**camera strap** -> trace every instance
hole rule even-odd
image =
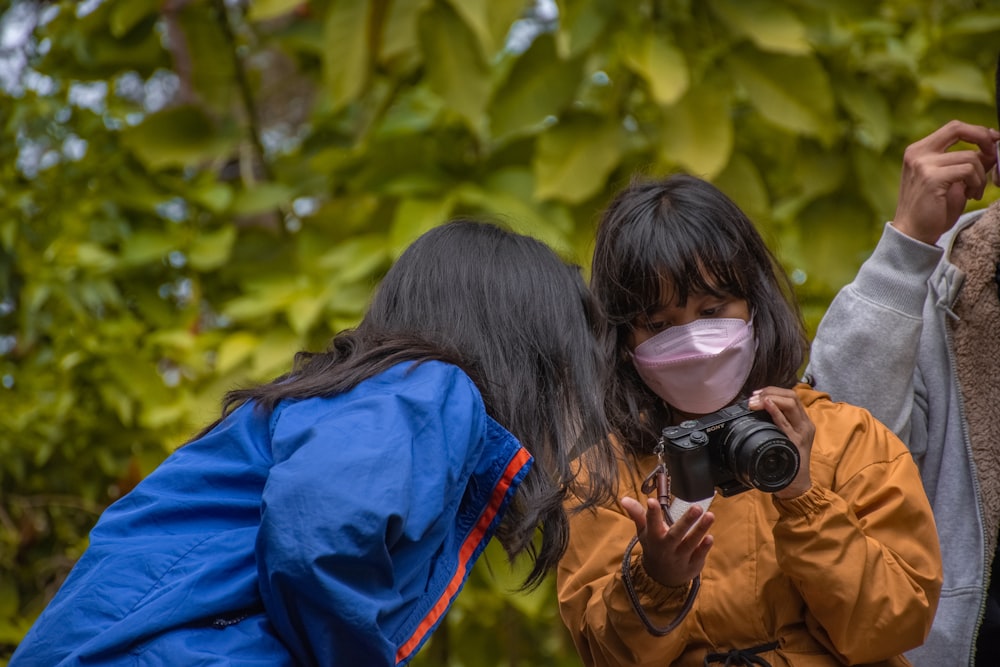
[[[700,587],[700,574],[692,579],[685,603],[675,619],[663,627],[656,626],[642,608],[632,580],[631,567],[631,555],[634,547],[638,542],[638,536],[633,536],[626,548],[622,563],[622,576],[626,591],[636,613],[649,633],[655,636],[664,636],[676,628],[691,610]],[[664,461],[664,447],[662,439],[656,449],[658,464],[644,480],[640,488],[647,495],[656,490],[657,498],[663,512],[664,518],[668,525],[673,525],[673,520],[669,512],[670,500],[670,477]]]

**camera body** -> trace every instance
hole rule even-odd
[[[799,470],[800,460],[797,448],[773,423],[766,412],[750,410],[746,401],[740,401],[696,420],[688,420],[661,430],[665,462],[671,478],[671,493],[678,498],[691,502],[711,497],[716,486],[726,498],[752,488],[772,493],[785,488],[792,482]]]

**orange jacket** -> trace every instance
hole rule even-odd
[[[847,664],[908,665],[901,653],[924,642],[937,605],[942,578],[941,561],[933,516],[909,451],[890,431],[860,408],[830,401],[828,396],[800,384],[796,390],[816,428],[811,457],[812,490],[784,502],[755,489],[727,498],[717,495],[709,510],[717,517],[711,531],[715,541],[701,575],[701,589],[691,611],[677,628],[662,638],[648,633],[632,607],[620,575],[623,553],[636,528],[619,506],[580,513],[572,518],[569,548],[559,567],[557,578],[560,611],[585,664],[603,667],[653,665],[702,666],[705,654],[778,642],[778,649],[759,654],[772,665],[819,666]],[[677,616],[688,590],[665,588],[636,567],[632,569],[639,600],[651,621],[662,628]],[[638,486],[657,461],[651,456],[638,461],[636,473],[623,463],[620,494],[643,498]]]

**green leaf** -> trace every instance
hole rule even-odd
[[[405,198],[397,206],[390,233],[390,241],[391,253],[394,258],[399,256],[406,248],[422,234],[446,221],[451,213],[453,202],[451,197],[437,199],[417,198]]]
[[[246,285],[244,294],[227,302],[222,309],[223,314],[238,322],[247,322],[263,318],[283,311],[289,303],[293,301],[298,291],[301,287],[304,276],[290,275],[286,278],[274,278],[262,277],[251,284]]]
[[[259,338],[251,332],[245,331],[240,331],[227,336],[218,347],[215,363],[218,374],[227,374],[248,359],[256,348],[259,342]]]
[[[611,32],[608,25],[616,7],[614,0],[556,0],[559,13],[559,24],[556,39],[560,55],[565,58],[572,58],[591,48],[596,40],[603,35]]]
[[[729,161],[733,148],[733,123],[731,115],[731,103],[728,92],[711,84],[704,84],[690,90],[677,104],[663,109],[662,131],[659,152],[660,158],[670,164],[680,165],[688,171],[711,180],[724,168]]]
[[[490,114],[491,132],[494,137],[500,139],[513,135],[540,129],[545,118],[558,116],[570,103],[579,84],[582,71],[581,62],[562,60],[556,52],[554,40],[551,35],[541,35],[532,44],[517,60],[503,84],[495,93]]]
[[[573,204],[582,202],[598,193],[606,184],[607,178],[619,163],[622,156],[622,131],[615,122],[592,117],[579,116],[557,124],[539,137],[537,150],[533,160],[533,167],[537,182],[536,196],[541,199],[555,198]]]
[[[93,269],[100,272],[106,272],[114,269],[117,263],[117,257],[100,245],[92,243],[81,243],[76,246],[76,259],[78,264],[82,267]]]
[[[870,252],[873,243],[871,235],[872,223],[871,213],[863,203],[849,196],[833,195],[816,200],[803,211],[799,224],[801,257],[810,291],[835,294],[838,289],[852,280],[861,264]]]
[[[187,329],[176,328],[153,332],[145,337],[145,342],[152,346],[164,347],[174,352],[183,351],[189,351],[195,348],[196,343],[195,338],[191,331]]]
[[[122,131],[122,143],[128,148],[150,169],[154,171],[170,167],[183,167],[222,157],[234,150],[239,138],[231,125],[217,125],[200,109],[188,106],[178,106],[149,116],[140,124]]]
[[[324,307],[330,298],[331,288],[320,290],[307,290],[297,296],[286,308],[285,314],[291,328],[298,336],[303,337],[319,319]]]
[[[426,8],[432,0],[408,0],[390,2],[382,26],[382,38],[380,43],[379,62],[386,63],[405,57],[409,54],[419,53],[419,45],[417,29],[419,16]]]
[[[330,272],[337,282],[343,284],[367,278],[379,267],[386,263],[388,257],[387,238],[381,234],[359,234],[334,246],[322,255],[318,262],[319,267]]]
[[[210,183],[199,187],[191,189],[187,191],[187,196],[190,200],[199,204],[213,213],[222,213],[229,207],[233,199],[233,192],[231,187],[223,183]]]
[[[992,104],[993,100],[992,92],[989,82],[988,74],[972,64],[966,62],[948,61],[922,76],[920,80],[922,85],[933,92],[936,96],[947,99]]]
[[[858,146],[852,153],[853,164],[857,179],[857,186],[880,220],[884,221],[892,219],[895,209],[899,190],[900,176],[900,167],[897,163]]]
[[[807,39],[806,25],[788,8],[788,3],[775,0],[711,0],[711,7],[733,32],[747,37],[762,50],[793,55],[802,55],[810,53],[812,49]]]
[[[419,34],[425,57],[427,83],[434,92],[444,99],[448,107],[465,120],[470,128],[477,129],[489,95],[490,85],[490,73],[482,57],[479,43],[475,35],[448,4],[436,4],[419,18]]]
[[[534,3],[533,0],[489,0],[486,4],[487,15],[486,22],[491,33],[495,51],[504,48],[508,35],[514,22],[528,11]],[[458,4],[462,0],[450,0],[454,4]]]
[[[958,38],[969,35],[985,34],[1000,31],[1000,11],[983,9],[974,12],[962,14],[945,24],[942,33],[944,37],[953,38]]]
[[[796,151],[796,160],[792,171],[794,180],[800,192],[812,197],[831,194],[841,189],[844,185],[847,177],[848,167],[848,157],[840,151],[829,151],[823,150],[811,142],[800,142]],[[889,164],[896,164],[887,156],[882,156],[881,160]]]
[[[137,231],[124,240],[120,256],[122,263],[126,266],[137,266],[152,263],[157,263],[171,251],[178,249],[178,243],[175,238],[167,234],[151,231]]]
[[[569,237],[573,227],[573,222],[565,207],[556,202],[540,202],[534,197],[535,179],[530,170],[519,168],[509,168],[492,173],[484,185],[464,184],[453,192],[459,202],[468,207],[472,207],[476,214],[501,221],[514,231],[536,238],[544,242],[561,254],[568,255],[571,248]]]
[[[856,123],[856,136],[858,141],[878,152],[886,148],[892,136],[893,130],[892,112],[885,96],[872,86],[856,81],[837,81],[836,92],[841,103]]]
[[[770,198],[766,184],[761,175],[760,171],[750,158],[742,154],[734,154],[726,167],[714,180],[714,184],[736,203],[760,228],[767,222],[770,212]]]
[[[661,105],[670,105],[676,102],[687,90],[689,83],[688,65],[682,51],[665,38],[661,31],[645,33],[639,37],[625,37],[625,59],[633,70],[639,74],[646,80],[654,100]]]
[[[307,4],[306,0],[254,0],[249,6],[246,19],[252,22],[265,21],[283,16],[291,12],[299,7]]]
[[[370,70],[369,61],[368,26],[370,11],[368,0],[334,0],[327,11],[323,34],[325,43],[323,53],[323,83],[332,100],[332,110],[337,110],[357,99],[364,87]]]
[[[798,57],[762,53],[744,49],[732,56],[727,62],[734,80],[745,88],[750,100],[763,116],[776,125],[794,133],[801,133],[818,138],[826,143],[830,142],[836,134],[836,126],[833,111],[833,95],[826,71],[816,59],[810,56]]]
[[[188,251],[188,259],[192,267],[200,271],[208,271],[216,269],[227,263],[231,256],[232,250],[237,234],[236,226],[227,226],[212,232],[202,232],[195,239]]]
[[[235,70],[236,64],[227,35],[217,10],[212,3],[186,3],[176,16],[183,39],[183,57],[188,63],[185,75],[188,84],[195,91],[189,98],[196,97],[200,106],[208,108],[214,113],[223,114],[231,107],[233,99],[237,94]]]
[[[235,215],[250,215],[270,211],[280,207],[286,207],[293,197],[293,192],[290,187],[281,183],[258,183],[245,190],[238,191],[234,197],[231,209]]]
[[[482,57],[485,61],[489,61],[499,46],[494,40],[493,33],[490,28],[490,17],[489,10],[492,0],[447,0],[452,9],[457,13],[474,36]]]
[[[255,349],[252,358],[252,373],[260,380],[269,379],[285,373],[290,369],[295,354],[302,349],[302,344],[299,338],[290,332],[279,330],[272,330],[263,338]]]
[[[140,418],[140,425],[145,428],[152,430],[156,430],[166,428],[182,420],[185,413],[185,405],[178,403],[162,403],[160,404],[150,404],[145,406]],[[114,469],[115,464],[112,460],[105,463],[106,468]],[[102,453],[105,450],[97,450]]]
[[[442,100],[429,90],[426,86],[418,85],[403,91],[397,96],[394,102],[381,119],[373,134],[374,140],[384,140],[393,136],[414,135],[428,130],[433,127],[443,107]]]
[[[17,615],[20,601],[20,596],[15,581],[12,577],[4,577],[0,582],[0,621],[5,621]]]
[[[118,0],[111,11],[109,25],[112,36],[119,38],[123,37],[136,25],[159,9],[159,0]]]

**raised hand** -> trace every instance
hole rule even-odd
[[[926,137],[908,146],[904,154],[899,197],[892,225],[901,232],[915,239],[930,244],[936,243],[939,237],[953,226],[963,211],[968,200],[981,198],[988,180],[988,173],[996,166],[997,158],[996,142],[1000,139],[1000,132],[994,129],[953,120]],[[948,150],[959,142],[974,144],[978,149]]]
[[[684,585],[700,573],[704,566],[707,555],[713,543],[713,537],[707,533],[714,521],[714,515],[695,505],[691,507],[671,526],[666,523],[661,506],[655,498],[647,498],[645,508],[638,500],[625,496],[621,501],[622,507],[634,522],[643,553],[643,567],[652,578],[663,585],[673,587]]]

